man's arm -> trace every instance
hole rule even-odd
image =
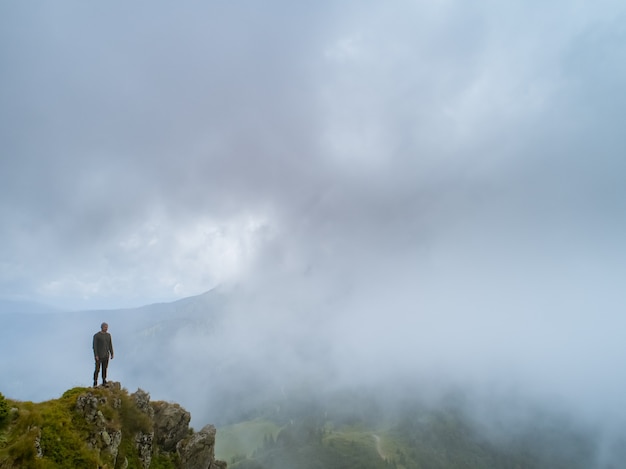
[[[110,352],[110,356],[112,360],[114,357],[114,352],[113,348],[111,335],[109,333],[109,338]]]
[[[96,339],[97,335],[94,335],[93,338],[93,342],[92,346],[95,360],[98,361],[99,359],[97,351]]]

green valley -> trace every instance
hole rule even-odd
[[[341,405],[311,403],[295,405],[291,403],[269,406],[256,417],[220,427],[216,439],[216,455],[235,469],[382,469],[386,468],[409,469],[489,469],[516,468],[585,469],[595,466],[596,450],[594,437],[581,429],[571,426],[557,415],[549,415],[542,421],[535,421],[535,425],[512,427],[495,431],[478,422],[457,406],[429,407],[406,403],[403,407],[386,413],[370,402],[370,413],[365,412],[355,399],[350,410]]]

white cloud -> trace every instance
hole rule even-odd
[[[58,269],[58,275],[41,286],[38,292],[46,301],[74,308],[89,304],[93,307],[130,306],[157,301],[163,301],[202,293],[218,284],[235,282],[241,279],[254,263],[259,251],[268,240],[269,222],[265,217],[246,214],[218,220],[212,217],[201,216],[191,219],[169,220],[161,214],[135,226],[133,231],[118,233],[118,241],[109,242],[103,253],[96,251],[81,262],[72,263],[73,272],[67,267]],[[79,299],[72,306],[72,298]],[[110,302],[109,298],[115,298],[114,303]]]
[[[341,63],[344,62],[348,62],[362,58],[366,55],[363,49],[361,38],[359,34],[354,34],[343,37],[332,44],[325,50],[324,55],[327,59]]]

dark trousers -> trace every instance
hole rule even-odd
[[[98,375],[100,371],[101,368],[102,371],[102,377],[103,385],[106,381],[108,364],[109,360],[108,356],[95,361],[94,382],[95,384],[97,381]]]

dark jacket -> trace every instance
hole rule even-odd
[[[110,355],[113,355],[113,349],[111,336],[108,332],[99,331],[94,335],[93,340],[93,344],[94,358],[98,357],[101,359],[108,359]]]

